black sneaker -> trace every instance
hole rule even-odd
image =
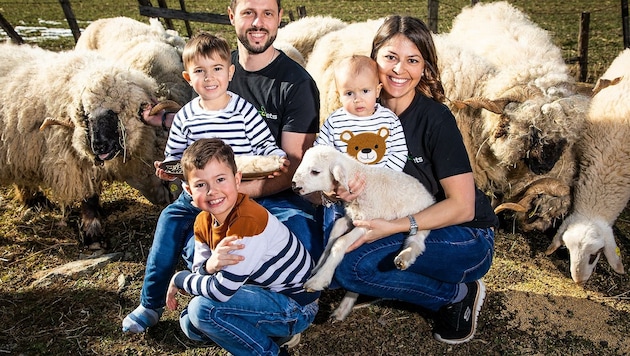
[[[434,336],[436,340],[452,345],[466,342],[471,340],[474,336],[476,329],[478,315],[483,304],[486,292],[484,283],[480,280],[467,283],[468,292],[462,301],[444,306],[437,312],[434,329]]]

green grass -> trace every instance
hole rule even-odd
[[[541,0],[514,0],[510,2],[529,15],[533,21],[549,32],[567,60],[577,56],[580,16],[582,12],[590,12],[589,71],[588,82],[594,82],[605,70],[623,48],[621,13],[619,0],[580,0],[568,2]],[[289,10],[297,15],[296,6],[305,5],[308,15],[330,15],[348,22],[362,21],[394,14],[412,15],[427,20],[427,2],[415,0],[387,1],[352,0],[323,0],[319,1],[282,1],[285,12],[284,20],[289,20]],[[20,25],[37,26],[40,19],[60,22],[59,27],[68,27],[59,1],[51,0],[38,1],[32,0],[0,0],[0,11],[7,20],[15,26]],[[92,1],[69,0],[80,27],[84,28],[88,22],[101,18],[120,16],[127,16],[143,21],[148,20],[139,14],[138,1],[126,0]],[[445,32],[449,30],[452,20],[470,1],[458,0],[440,1],[438,32]],[[186,0],[186,7],[189,12],[204,12],[225,14],[228,1]],[[230,40],[235,41],[231,26],[192,22],[193,30],[204,29],[219,33]],[[54,50],[69,49],[75,44],[72,36],[58,40],[48,40],[38,43],[43,47]],[[174,20],[174,25],[180,34],[186,35],[184,21]],[[179,9],[179,1],[167,0],[169,8]]]

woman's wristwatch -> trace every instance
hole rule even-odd
[[[408,218],[410,222],[410,229],[408,233],[408,236],[412,236],[417,234],[418,228],[417,222],[413,216],[414,215],[409,215]]]

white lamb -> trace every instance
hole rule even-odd
[[[314,275],[304,285],[307,290],[321,290],[328,286],[333,277],[334,271],[341,261],[348,247],[360,237],[366,233],[367,229],[353,226],[352,220],[368,220],[379,218],[390,220],[408,216],[423,210],[434,203],[434,198],[418,180],[404,173],[385,168],[363,164],[330,146],[318,145],[307,150],[293,177],[292,187],[295,192],[304,195],[319,191],[332,192],[338,184],[348,189],[348,180],[359,174],[365,178],[365,189],[354,201],[345,204],[346,215],[334,223],[325,251],[313,271]],[[396,257],[394,261],[397,267],[402,270],[406,269],[415,262],[416,258],[425,251],[424,240],[430,231],[422,230],[416,234],[407,238],[403,249]],[[349,293],[333,315],[339,320],[343,320],[350,311],[357,297],[357,293]]]
[[[156,95],[159,101],[167,99],[173,100],[180,105],[187,103],[192,97],[192,88],[184,79],[181,74],[184,69],[181,55],[186,41],[174,32],[165,30],[158,19],[150,19],[150,25],[127,17],[116,17],[96,20],[86,27],[83,31],[75,47],[77,49],[85,49],[98,51],[101,55],[143,72],[155,79],[159,86]]]
[[[601,83],[611,84],[601,89],[591,100],[585,128],[581,139],[577,144],[580,170],[578,180],[574,188],[573,210],[560,227],[547,251],[548,255],[564,244],[568,248],[570,256],[571,276],[576,283],[583,283],[587,281],[595,269],[602,252],[613,269],[619,273],[624,273],[620,252],[615,240],[612,227],[615,221],[630,199],[630,147],[628,140],[630,133],[630,49],[626,49],[614,61],[598,82],[597,87],[602,87]]]

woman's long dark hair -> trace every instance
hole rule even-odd
[[[387,18],[378,30],[374,38],[371,53],[371,58],[375,60],[377,52],[393,37],[398,34],[402,34],[417,46],[425,62],[424,72],[416,89],[428,97],[440,102],[445,102],[445,96],[443,87],[440,78],[437,55],[431,32],[423,21],[415,17],[394,15]]]

